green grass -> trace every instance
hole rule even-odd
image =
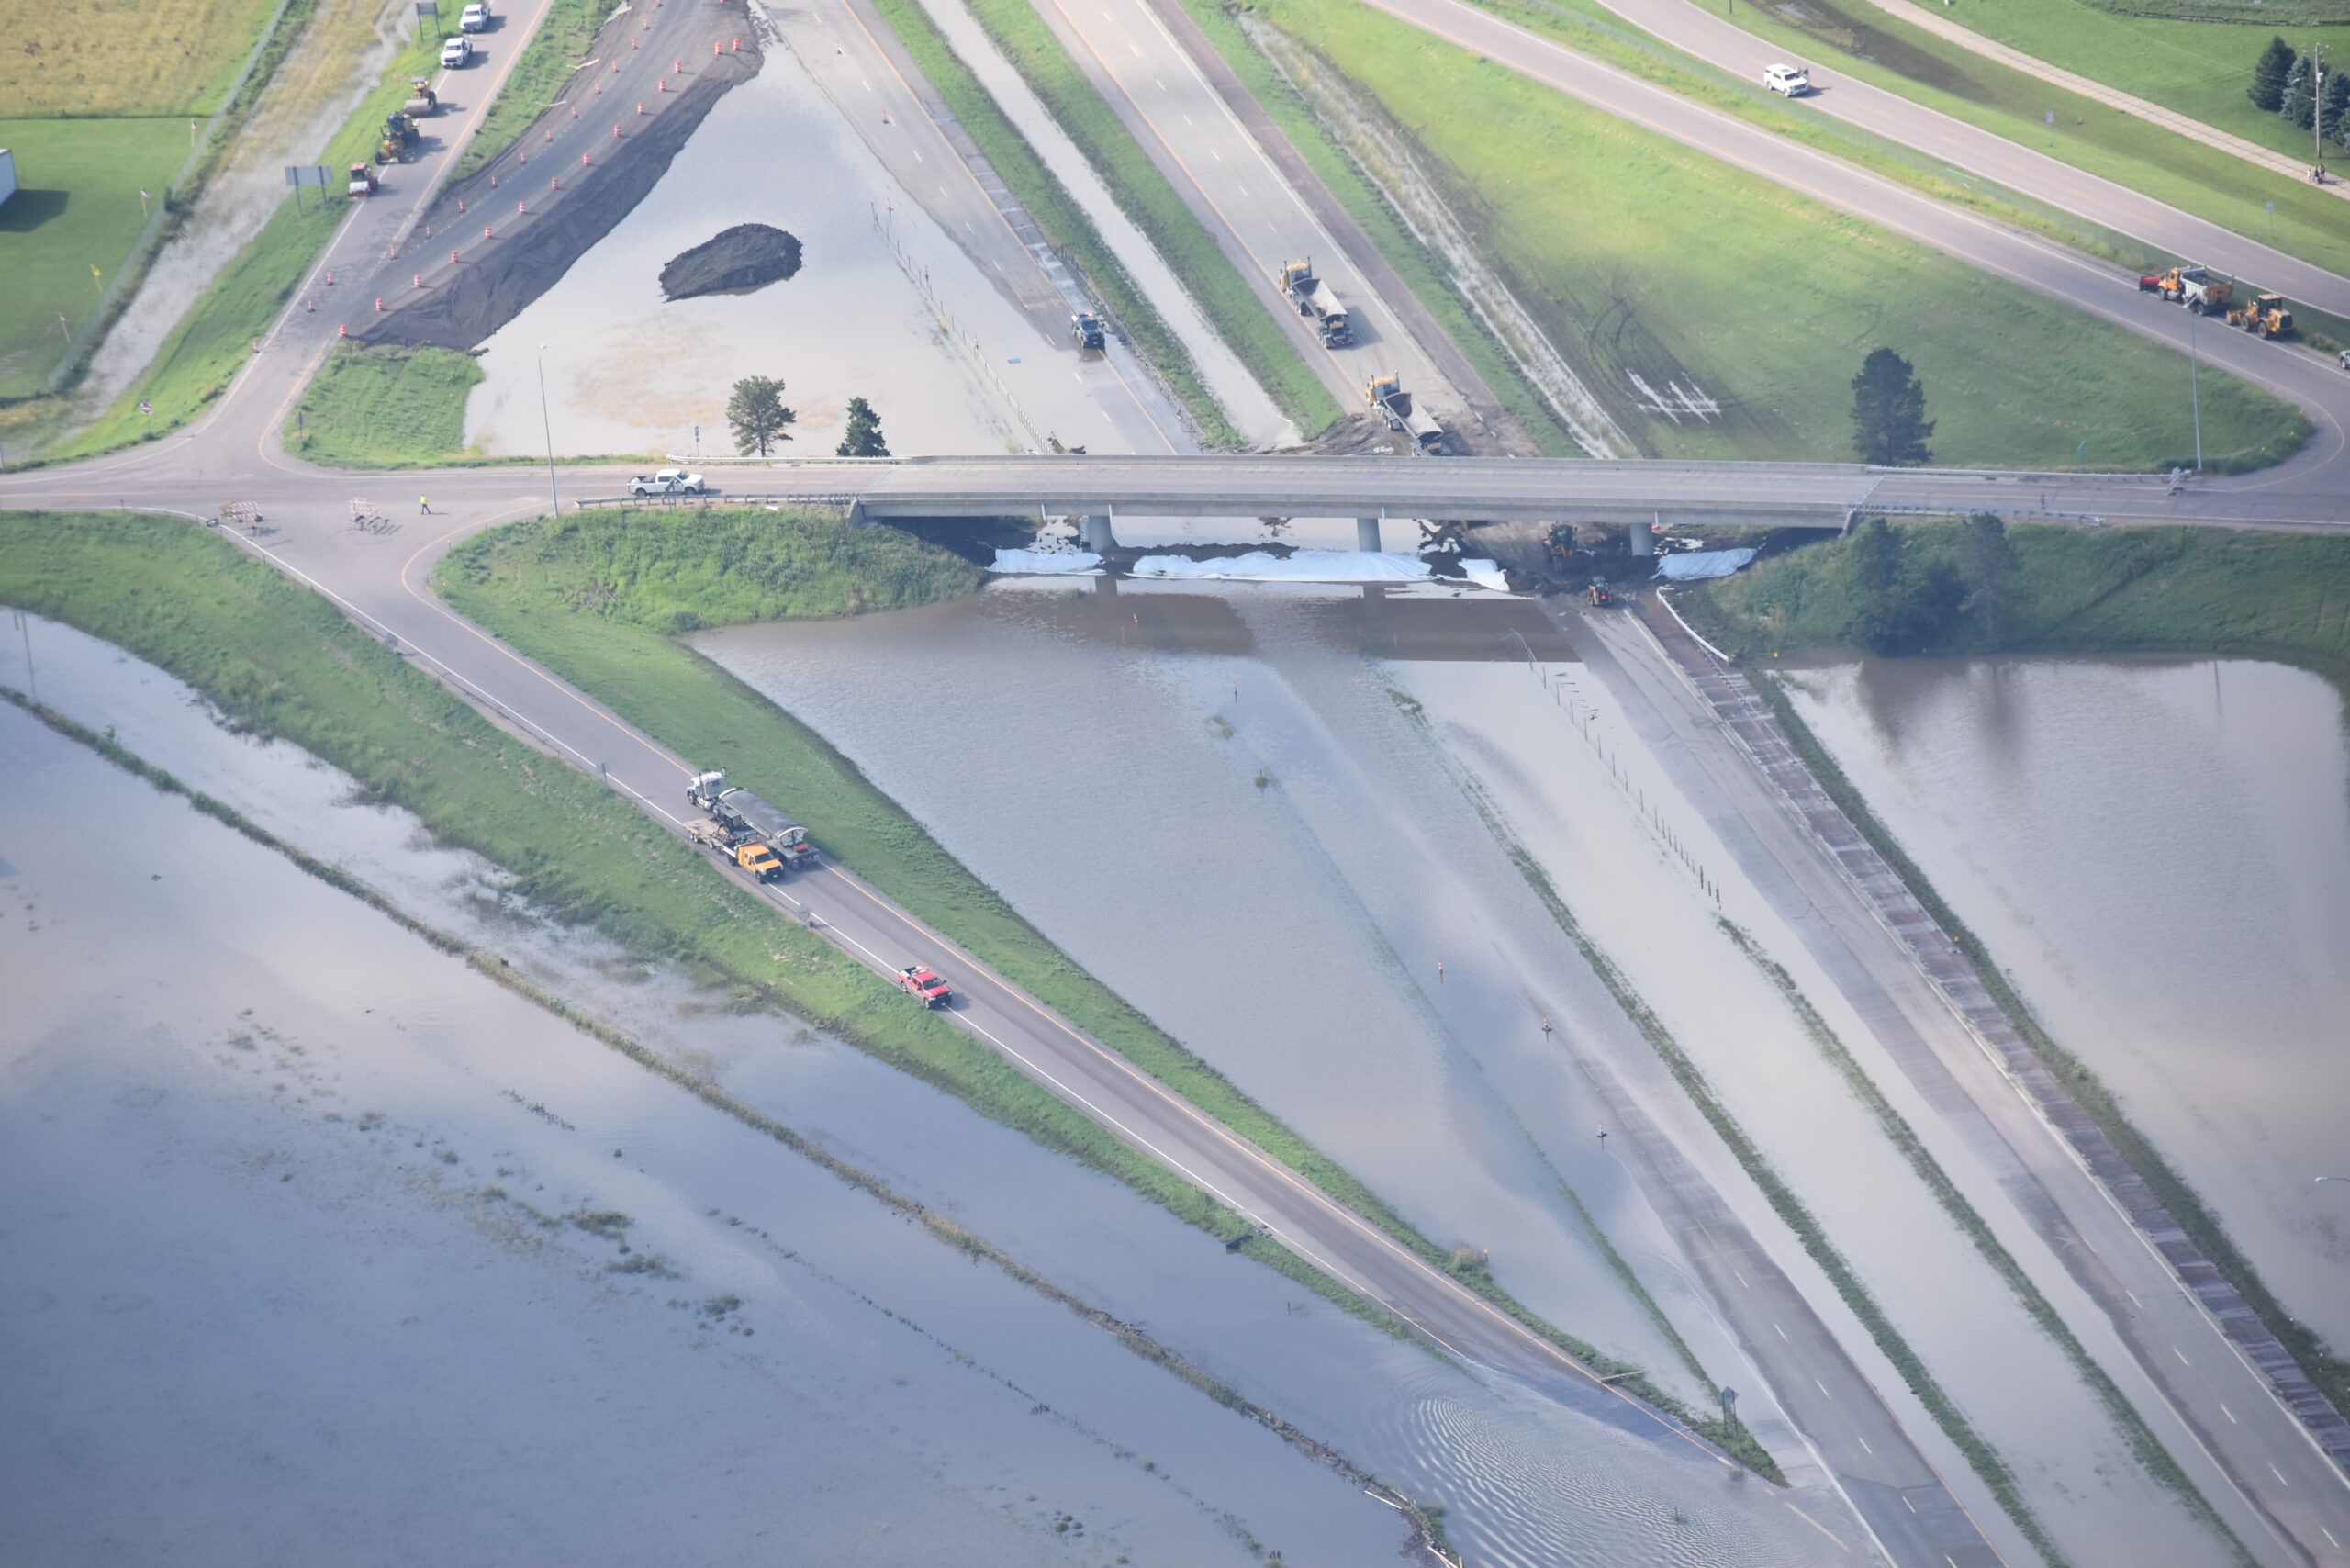
[[[251,354],[253,341],[264,335],[348,211],[349,199],[332,189],[283,199],[274,216],[199,299],[149,366],[98,420],[46,455],[53,462],[98,454],[167,432],[197,416],[220,395]],[[421,38],[386,66],[383,84],[372,91],[319,158],[330,169],[371,157],[384,117],[407,97],[408,75],[428,69],[438,46]],[[141,399],[152,402],[153,416],[141,416],[137,408]]]
[[[0,401],[39,394],[68,345],[61,314],[77,332],[129,257],[149,218],[139,196],[142,187],[151,194],[151,210],[159,210],[172,181],[191,152],[186,117],[0,120],[0,146],[12,150],[21,189],[0,208],[0,260],[4,260],[8,286],[0,290]],[[94,281],[93,265],[105,275]]]
[[[377,469],[431,465],[464,454],[464,423],[467,393],[486,377],[472,355],[439,348],[364,347],[349,342],[339,346],[306,390],[284,442],[288,452],[330,467]]]
[[[483,168],[511,146],[547,106],[560,100],[572,75],[588,54],[595,34],[610,15],[617,0],[551,0],[547,14],[485,115],[474,138],[443,183],[452,185]],[[509,17],[503,25],[510,28],[516,24]]]
[[[2272,37],[2280,35],[2305,55],[2314,42],[2324,41],[2332,62],[2350,62],[2350,6],[2332,5],[2333,26],[2312,25],[2320,9],[2280,3],[2244,8],[2245,25],[2136,15],[2079,0],[1969,0],[1937,14],[2047,62],[2305,161],[2311,149],[2311,134],[2251,104],[2246,94],[2253,63]],[[2184,15],[2215,16],[2221,9],[2210,0],[2188,0]],[[2146,0],[2131,0],[2130,11],[2157,9]]]
[[[2235,156],[2040,81],[1910,26],[1861,0],[1799,0],[1817,24],[1799,28],[1768,5],[1740,5],[1733,19],[1741,27],[1817,64],[1896,93],[2337,273],[2350,274],[2350,222],[2344,221],[2341,198],[2315,190],[2307,181],[2254,167]],[[2244,28],[2225,30],[2244,37],[2243,74],[2267,35]],[[2264,207],[2276,202],[2273,219]]]
[[[1174,271],[1217,332],[1286,417],[1309,439],[1338,420],[1342,410],[1276,319],[1270,277],[1245,278],[1027,0],[968,0],[974,16],[1086,158],[1117,203]]]
[[[1646,452],[1682,458],[1851,459],[1849,381],[1871,347],[1893,346],[1915,363],[1926,388],[1937,460],[1953,465],[2066,466],[2084,439],[2099,463],[2115,468],[2158,469],[2193,445],[2184,357],[2055,303],[1600,112],[1401,23],[1337,0],[1269,0],[1262,14],[1315,47],[1413,131],[1453,207],[1478,231],[1512,289]],[[2269,461],[2299,445],[2307,427],[2299,411],[2239,380],[2204,382],[2207,451],[2265,451]],[[1638,408],[1628,377],[1636,371],[1653,386],[1694,380],[1730,412],[1719,425],[1673,424]]]
[[[975,568],[885,528],[852,531],[825,514],[613,510],[514,524],[471,540],[446,557],[435,584],[453,607],[686,756],[706,760],[784,804],[829,854],[1045,1003],[1526,1325],[1600,1372],[1627,1373],[1628,1388],[1689,1423],[1765,1475],[1776,1476],[1768,1456],[1733,1417],[1695,1417],[1644,1376],[1527,1311],[1480,1270],[1451,1270],[1449,1253],[1412,1228],[1381,1198],[1088,973],[968,869],[819,735],[666,633],[787,614],[833,614],[943,597],[976,581]]]
[[[89,0],[63,6],[48,0],[0,0],[0,116],[203,116],[217,112],[276,0]],[[15,145],[0,135],[0,146]]]
[[[1448,264],[1421,242],[1292,85],[1249,39],[1228,11],[1208,0],[1182,0],[1193,21],[1342,207],[1360,225],[1384,259],[1492,388],[1497,400],[1527,431],[1545,456],[1582,456],[1579,446],[1453,284]]]
[[[1084,274],[1111,314],[1181,402],[1207,445],[1228,449],[1247,446],[1197,370],[1188,351],[1101,237],[1089,216],[1044,163],[914,0],[875,0],[876,8],[1048,241]]]
[[[2009,531],[2019,561],[2001,651],[2020,652],[2172,652],[2271,658],[2295,664],[2350,686],[2350,537],[2164,527],[2088,531],[2020,524]],[[1845,544],[1820,543],[1766,557],[1751,569],[1682,601],[1699,606],[1732,650],[1756,657],[1839,645],[1859,599]],[[1911,523],[1899,527],[1913,557],[1957,559],[1957,528],[1950,524]],[[1953,655],[1989,651],[1976,618],[1964,615],[1927,651]]]

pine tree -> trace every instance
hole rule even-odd
[[[767,456],[774,443],[791,440],[786,429],[796,421],[796,412],[781,403],[780,397],[786,385],[778,378],[750,376],[736,381],[726,410],[739,454]]]
[[[2320,128],[2327,138],[2350,150],[2350,73],[2330,69],[2326,73],[2318,109]]]
[[[2294,62],[2285,83],[2277,112],[2280,118],[2301,129],[2309,129],[2311,124],[2314,108],[2311,62],[2308,57],[2299,57]]]
[[[1854,447],[1862,462],[1880,465],[1920,465],[1931,461],[1927,441],[1936,425],[1924,418],[1925,398],[1909,363],[1889,348],[1873,350],[1852,382]]]
[[[1975,615],[1986,646],[1998,647],[2003,640],[2011,597],[2011,579],[2016,567],[2016,555],[2003,520],[1996,513],[1977,512],[1965,522],[1962,548],[1964,576],[1968,594],[1960,608]]]
[[[846,457],[885,457],[890,455],[878,417],[866,398],[854,396],[847,404],[847,420],[844,437],[836,451],[836,455]]]
[[[2282,102],[2287,80],[2299,57],[2294,50],[2279,36],[2275,36],[2261,54],[2254,68],[2248,96],[2259,108],[2271,113],[2277,112]]]

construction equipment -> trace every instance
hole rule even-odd
[[[1402,388],[1399,375],[1392,373],[1375,377],[1365,386],[1368,404],[1380,411],[1390,429],[1409,435],[1418,452],[1429,455],[1441,455],[1445,442],[1445,431],[1429,416],[1416,408],[1411,394]]]
[[[953,998],[950,987],[927,966],[915,965],[906,967],[897,971],[896,978],[901,988],[934,1009],[947,1006]]]
[[[1564,561],[1579,549],[1572,524],[1561,523],[1552,526],[1545,540],[1549,552],[1555,560]]]
[[[1302,316],[1314,321],[1324,347],[1342,347],[1353,342],[1347,308],[1334,290],[1314,273],[1310,257],[1305,263],[1282,263],[1277,272],[1277,285]]]
[[[737,851],[754,842],[763,844],[779,859],[783,872],[800,871],[814,866],[818,852],[800,824],[748,790],[729,785],[723,771],[709,771],[696,776],[687,787],[688,804],[707,812],[725,836],[728,851]]]
[[[2249,306],[2239,306],[2230,308],[2226,315],[2227,323],[2264,337],[2281,337],[2294,332],[2294,319],[2280,296],[2272,293],[2256,296]]]
[[[1080,351],[1103,352],[1106,347],[1106,329],[1101,318],[1093,312],[1086,311],[1074,314],[1071,318],[1072,339]]]
[[[1594,607],[1604,607],[1614,603],[1611,586],[1603,578],[1595,578],[1587,586],[1586,594],[1589,604]]]
[[[2154,278],[2156,291],[2166,300],[2178,303],[2196,313],[2208,316],[2224,314],[2232,297],[2232,284],[2212,276],[2205,267],[2175,267]],[[2142,277],[2141,287],[2144,289],[2145,280]]]
[[[404,111],[395,111],[386,118],[384,133],[375,162],[386,164],[406,161],[408,150],[416,145],[420,139],[420,133],[413,120]]]
[[[351,196],[363,198],[373,196],[378,188],[378,180],[373,166],[365,162],[351,164],[346,192]]]
[[[410,77],[410,96],[403,106],[403,112],[412,119],[424,118],[436,112],[438,106],[437,94],[425,77]]]
[[[755,838],[739,840],[733,832],[715,820],[697,820],[688,825],[688,835],[725,861],[748,872],[761,881],[780,880],[787,869],[781,857],[763,841]]]

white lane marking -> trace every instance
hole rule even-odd
[[[2134,1306],[2143,1311],[2143,1303],[2131,1292],[2125,1286],[2125,1294],[2129,1296]]]
[[[1774,1321],[1773,1327],[1782,1339],[1785,1341],[1789,1338],[1785,1333],[1783,1327]]]
[[[1741,1272],[1733,1268],[1732,1272],[1743,1288],[1751,1290],[1751,1283],[1747,1282]]]
[[[2330,1530],[2322,1525],[2320,1525],[2321,1531],[2325,1535],[2328,1541],[2338,1550],[2342,1543],[2333,1536]]]
[[[1863,1449],[1867,1452],[1873,1457],[1874,1453],[1873,1448],[1866,1440],[1856,1433],[1855,1438]]]
[[[1832,1401],[1833,1396],[1819,1379],[1815,1376],[1815,1384],[1825,1397],[1829,1398]]]
[[[2233,1417],[2232,1413],[2224,1403],[2221,1402],[2219,1406],[2232,1424],[2240,1424],[2237,1418]]]
[[[2174,1355],[2178,1359],[2183,1365],[2191,1365],[2188,1360],[2179,1349],[2175,1344],[2172,1348]]]
[[[2267,1466],[2281,1484],[2289,1487],[2289,1483],[2272,1462],[2267,1462]]]
[[[1901,1497],[1905,1505],[1913,1515],[1917,1513],[1914,1504],[1905,1493]]]

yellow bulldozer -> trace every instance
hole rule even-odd
[[[2293,316],[2279,295],[2273,294],[2258,295],[2249,305],[2231,308],[2226,316],[2227,323],[2264,337],[2279,337],[2290,334],[2294,330]]]

